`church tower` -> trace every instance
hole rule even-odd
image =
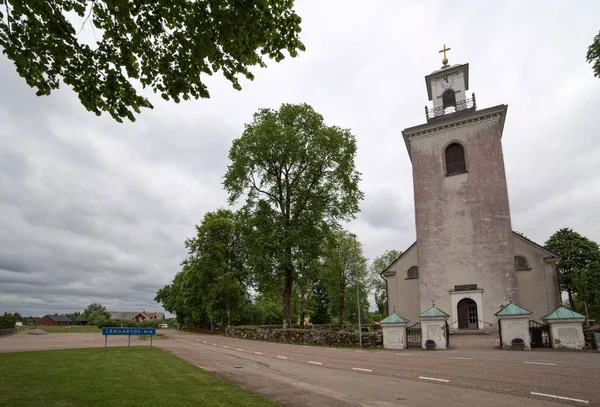
[[[449,65],[445,54],[448,49],[444,46],[443,66],[425,77],[428,98],[434,106],[425,108],[426,123],[402,131],[412,164],[413,175],[419,274],[419,305],[421,312],[429,308],[434,301],[436,306],[450,314],[450,328],[483,329],[495,325],[494,313],[511,301],[518,302],[513,241],[507,187],[501,141],[507,109],[507,104],[477,110],[474,93],[469,98],[469,64]]]

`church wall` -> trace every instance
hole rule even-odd
[[[525,270],[517,270],[517,280],[519,305],[533,313],[531,319],[537,320],[559,307],[559,299],[560,297],[556,272],[556,263],[543,260],[549,255],[530,243],[515,236],[514,241],[515,256],[524,256],[527,260],[531,269]]]
[[[389,270],[397,273],[393,276],[387,277],[388,283],[389,314],[396,312],[409,320],[411,324],[418,322],[418,315],[420,314],[419,301],[419,279],[407,279],[407,272],[410,267],[418,266],[418,252],[416,244],[400,258]]]
[[[513,244],[508,197],[501,143],[501,134],[499,117],[489,120],[474,122],[429,136],[411,140],[411,154],[413,166],[417,236],[420,272],[420,310],[425,311],[434,300],[438,307],[451,315],[451,321],[457,319],[457,310],[452,308],[449,292],[455,285],[476,284],[483,292],[484,310],[478,310],[486,328],[497,323],[493,314],[512,297],[516,297],[516,288]],[[454,141],[460,141],[464,146],[468,173],[446,176],[443,159],[444,147]]]

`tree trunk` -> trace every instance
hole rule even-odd
[[[291,298],[292,294],[293,272],[293,265],[289,263],[286,267],[286,272],[284,285],[283,296],[283,328],[286,329],[291,327]]]
[[[231,325],[230,324],[230,312],[231,314],[230,306],[230,302],[228,299],[226,302],[226,310],[227,322],[227,326]]]

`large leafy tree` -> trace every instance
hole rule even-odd
[[[39,95],[48,95],[63,82],[73,88],[85,108],[99,115],[104,111],[120,122],[126,117],[133,121],[135,112],[139,113],[142,107],[151,108],[152,104],[136,90],[135,84],[150,88],[167,100],[171,99],[208,98],[209,92],[204,81],[206,77],[220,70],[236,89],[241,89],[238,76],[254,79],[249,68],[256,65],[265,66],[263,56],[279,61],[284,58],[283,50],[294,56],[305,48],[299,39],[301,18],[293,11],[293,0],[166,0],[144,1],[112,0],[42,0],[36,1],[0,0],[0,46],[7,57],[13,61],[18,72]],[[81,32],[84,28],[90,30],[96,39],[94,43],[82,39]]]
[[[246,198],[245,208],[251,214],[249,255],[259,286],[276,285],[282,288],[283,306],[283,328],[291,327],[291,309],[292,289],[301,261],[307,264],[306,257],[317,257],[319,247],[332,226],[340,221],[352,219],[359,210],[358,204],[363,195],[358,186],[360,175],[355,168],[356,140],[349,130],[325,124],[322,116],[307,105],[283,104],[279,110],[261,109],[255,114],[252,122],[247,125],[242,136],[233,142],[229,156],[231,163],[224,178],[224,186],[229,195],[229,200],[233,205],[244,193]]]
[[[566,291],[568,295],[570,306],[581,312],[586,312],[586,307],[590,304],[600,306],[600,249],[597,243],[568,228],[563,228],[551,236],[545,244],[546,248],[560,255],[561,259],[557,264],[560,291]]]
[[[99,303],[93,303],[88,305],[82,314],[83,317],[94,324],[99,324],[110,319],[110,314],[107,310],[105,306]]]
[[[600,31],[594,38],[593,43],[588,47],[587,56],[587,62],[591,63],[593,71],[595,76],[600,78]]]
[[[386,316],[388,312],[387,290],[386,281],[381,277],[380,273],[393,263],[402,253],[402,251],[392,249],[394,250],[387,250],[381,255],[375,258],[370,268],[370,283],[378,310],[378,314]]]
[[[232,319],[245,312],[245,307],[249,301],[248,294],[250,275],[246,265],[246,256],[242,241],[242,222],[240,213],[220,209],[214,212],[206,213],[200,225],[196,226],[196,236],[186,240],[185,245],[188,250],[188,256],[182,263],[182,271],[177,274],[172,284],[159,289],[155,298],[167,311],[176,313],[178,321],[187,325],[208,326],[215,321],[223,321],[223,325],[229,325]]]

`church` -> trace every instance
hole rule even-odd
[[[469,63],[449,66],[444,45],[443,67],[425,77],[428,100],[433,102],[433,108],[425,107],[426,123],[404,129],[402,133],[413,169],[416,234],[416,242],[381,273],[387,284],[389,314],[396,313],[413,322],[419,322],[419,315],[433,305],[449,315],[449,330],[497,330],[496,313],[511,302],[531,312],[531,319],[538,320],[561,305],[556,265],[561,257],[512,230],[507,186],[501,141],[508,106],[503,104],[478,110],[474,93],[469,98]]]

